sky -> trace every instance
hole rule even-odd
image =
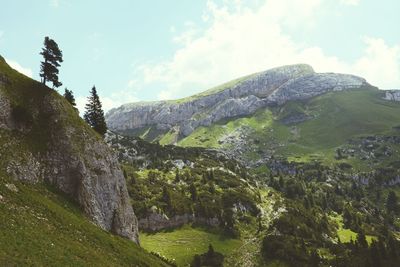
[[[383,89],[400,88],[400,1],[396,0],[206,0],[145,0],[115,0],[111,1],[91,0],[0,0],[1,11],[0,22],[0,53],[12,67],[38,81],[41,57],[39,53],[43,45],[44,36],[48,36],[56,41],[63,52],[64,61],[61,66],[59,78],[64,85],[57,90],[63,94],[65,86],[74,92],[79,110],[83,110],[89,91],[94,84],[99,92],[105,111],[128,102],[174,99],[191,95],[236,78],[274,67],[291,64],[304,63],[310,64],[318,72],[331,72],[350,73],[364,77],[372,84]]]

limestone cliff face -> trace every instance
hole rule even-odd
[[[315,73],[310,65],[300,64],[275,68],[252,76],[220,91],[205,93],[186,99],[175,101],[165,101],[127,104],[108,112],[106,119],[109,127],[114,130],[119,131],[132,130],[148,126],[155,126],[161,130],[168,130],[174,127],[178,128],[181,136],[187,136],[199,126],[208,126],[215,122],[226,118],[251,114],[261,107],[283,104],[291,100],[307,99],[331,91],[338,91],[361,87],[366,84],[365,79],[353,75],[329,73]]]
[[[386,90],[385,93],[384,99],[394,101],[400,101],[400,90]]]
[[[0,175],[7,175],[17,179],[32,183],[47,182],[73,198],[92,221],[103,229],[138,242],[138,223],[130,202],[124,178],[115,154],[94,131],[81,120],[76,112],[65,100],[54,91],[16,72],[7,66],[4,60],[0,56]]]

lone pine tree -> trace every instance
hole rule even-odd
[[[102,109],[102,105],[101,103],[95,87],[94,85],[90,92],[90,96],[88,98],[88,102],[85,107],[86,110],[84,114],[84,120],[96,131],[103,136],[107,132],[107,128],[104,115],[104,111]]]
[[[59,87],[63,84],[58,80],[59,69],[58,68],[63,61],[62,56],[62,52],[59,48],[57,43],[53,40],[46,36],[44,42],[44,48],[42,48],[42,52],[40,53],[44,59],[41,63],[40,77],[42,78],[42,84],[46,84],[47,81],[52,82],[53,87]]]

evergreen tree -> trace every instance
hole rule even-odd
[[[63,84],[58,80],[59,69],[58,68],[63,61],[62,56],[62,52],[59,48],[57,43],[53,40],[46,36],[44,42],[44,47],[40,53],[44,59],[41,63],[40,77],[42,78],[42,84],[46,84],[47,81],[52,82],[53,87],[59,87]]]
[[[212,244],[209,244],[208,251],[207,252],[207,256],[211,258],[212,257],[213,257],[215,252],[213,247]]]
[[[368,245],[365,234],[364,234],[363,230],[360,230],[357,236],[356,242],[360,248],[368,248]]]
[[[390,191],[387,198],[386,207],[389,213],[390,212],[396,212],[398,209],[398,199],[396,193],[394,191]]]
[[[197,190],[194,184],[192,183],[191,182],[189,189],[191,196],[192,201],[197,201],[197,196],[198,198],[197,191]]]
[[[73,107],[76,107],[76,104],[74,96],[72,91],[67,89],[68,88],[65,88],[64,97]]]
[[[176,169],[175,178],[175,182],[178,183],[180,182],[180,176],[179,171],[180,170]]]
[[[163,187],[162,198],[163,202],[166,203],[168,209],[172,209],[173,208],[172,205],[172,200],[170,190],[165,186]]]
[[[320,264],[320,257],[317,251],[315,250],[314,249],[311,253],[309,261],[310,262],[310,266],[319,266]]]
[[[87,123],[96,131],[103,136],[106,132],[107,131],[107,127],[104,116],[104,112],[102,109],[102,105],[101,103],[95,87],[94,85],[90,92],[90,96],[88,98],[88,102],[86,105],[86,110],[84,114],[84,118]]]
[[[371,244],[370,251],[369,256],[370,254],[372,264],[377,267],[381,266],[381,256],[380,254],[378,242],[373,239]]]

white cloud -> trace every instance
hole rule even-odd
[[[22,66],[17,62],[16,61],[5,58],[5,59],[8,64],[8,65],[19,72],[31,78],[33,77],[33,73],[31,69]]]
[[[364,37],[364,41],[366,45],[364,55],[353,64],[352,69],[356,73],[363,75],[370,83],[386,89],[396,88],[400,88],[400,45],[388,46],[383,39],[378,38]]]
[[[188,25],[186,31],[173,38],[180,46],[171,59],[161,62],[144,64],[137,69],[141,74],[143,87],[152,85],[162,84],[165,89],[158,94],[158,99],[167,99],[181,97],[238,77],[273,67],[289,64],[308,63],[318,72],[334,72],[351,73],[365,77],[371,83],[380,87],[400,87],[399,77],[400,67],[398,46],[389,47],[383,40],[370,38],[364,39],[366,48],[362,57],[352,63],[334,56],[327,55],[320,46],[307,46],[295,42],[284,30],[288,27],[301,30],[305,28],[314,27],[317,13],[325,8],[326,0],[266,0],[255,9],[244,7],[240,2],[233,5],[227,2],[222,6],[218,6],[212,1],[208,1],[206,17],[209,22],[210,27],[202,31],[195,26]]]
[[[58,8],[60,5],[60,0],[50,0],[49,3],[51,7]]]
[[[358,6],[357,5],[359,4],[360,0],[340,0],[340,3],[344,5]]]

